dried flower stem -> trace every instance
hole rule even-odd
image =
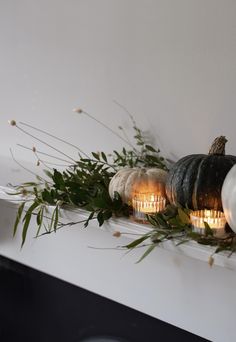
[[[74,148],[80,152],[82,154],[87,157],[89,156],[82,150],[77,146],[67,141],[52,134],[44,130],[38,128],[29,124],[22,122],[20,122],[20,124],[35,130],[48,136],[52,137],[52,138],[70,146]]]
[[[61,167],[71,167],[75,165],[70,165],[60,164],[52,162],[47,161],[40,159],[38,160],[43,164],[48,167],[48,165],[56,166]]]
[[[40,158],[36,149],[32,152],[35,154],[35,158],[36,157],[39,164],[40,166],[40,163],[46,167],[47,168],[53,171],[53,168],[50,166],[48,165],[63,167],[69,167],[69,165],[54,163],[55,162],[46,161]]]
[[[42,164],[43,165],[47,168],[51,170],[54,170],[52,168],[47,165],[44,161],[44,160],[41,159],[38,155],[36,151],[33,152],[37,160],[37,165],[39,166],[41,162]]]
[[[42,237],[40,236],[47,235],[53,233],[54,233],[59,230],[63,228],[68,226],[70,227],[74,225],[87,222],[87,219],[83,219],[85,220],[76,221],[76,222],[63,223],[59,222],[58,226],[55,232],[55,230],[50,230],[49,232],[49,230],[37,236],[38,237]],[[96,217],[95,217],[90,220],[96,219]],[[46,218],[50,219],[52,218],[48,217]]]
[[[59,153],[60,154],[68,158],[74,162],[74,163],[76,162],[75,159],[74,159],[58,149],[42,140],[39,138],[33,135],[20,127],[16,124],[15,126],[22,132],[27,135],[43,144]]]
[[[120,250],[124,251],[124,250],[127,252],[122,256],[124,256],[131,252],[134,249],[131,249],[127,251],[126,250],[127,250],[126,246],[109,247],[100,247],[88,246],[88,248],[98,250]],[[151,244],[146,244],[140,245],[136,247],[135,248],[135,249],[139,248],[148,247],[146,246],[150,246],[153,244],[149,243]]]
[[[113,100],[114,103],[125,111],[128,115],[131,120],[134,127],[137,127],[137,125],[132,114],[128,111],[128,109],[117,101],[115,100]]]
[[[87,112],[83,110],[79,109],[78,110],[74,109],[73,111],[80,114],[81,113],[87,115],[88,117],[96,122],[105,128],[116,136],[131,147],[133,148],[132,144],[127,140],[115,131],[101,121],[96,118]]]
[[[53,184],[42,177],[38,175],[31,170],[27,168],[18,161],[16,160],[14,156],[11,148],[10,147],[10,152],[13,160],[16,164],[29,173],[30,173],[35,176],[38,177],[39,177],[39,179],[46,183],[48,183]]]
[[[122,126],[119,126],[119,128],[122,132],[126,140],[129,141],[130,145],[131,146],[132,146],[132,147],[135,152],[138,152],[136,148],[135,149],[135,145],[134,147],[131,142],[129,139],[129,138],[125,130]]]
[[[40,154],[56,159],[67,163],[70,165],[64,165],[67,166],[72,166],[70,161],[66,160],[50,154],[37,150],[37,153]],[[17,144],[17,146],[18,146],[25,149],[35,152],[34,149],[28,147],[21,144]]]

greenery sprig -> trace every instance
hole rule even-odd
[[[42,165],[46,168],[44,171],[47,179],[37,176],[36,182],[27,182],[15,187],[16,192],[13,194],[20,194],[23,196],[21,205],[19,206],[14,227],[14,236],[21,221],[22,223],[22,247],[25,242],[31,218],[35,215],[37,226],[36,237],[54,232],[63,227],[72,225],[74,223],[65,223],[61,222],[61,209],[66,208],[71,209],[78,208],[82,208],[90,212],[89,218],[83,221],[86,228],[90,220],[96,219],[100,226],[107,220],[114,216],[124,216],[128,217],[130,213],[130,209],[128,205],[123,203],[117,192],[112,200],[108,191],[110,180],[121,167],[158,167],[166,170],[168,169],[166,160],[160,154],[160,150],[146,143],[143,133],[137,126],[135,121],[131,115],[134,132],[134,145],[129,141],[123,127],[118,127],[124,134],[124,138],[112,130],[96,118],[80,109],[75,109],[74,112],[86,115],[112,132],[122,139],[129,147],[123,147],[121,151],[114,151],[109,155],[104,152],[92,152],[90,156],[76,146],[43,130],[23,122],[17,124],[15,120],[12,120],[8,123],[27,135],[50,148],[61,155],[61,157],[56,157],[42,151],[38,151],[34,146],[32,150],[35,155],[38,166]],[[31,133],[27,129],[34,130],[69,145],[79,151],[79,158],[77,160],[61,151],[57,148]],[[51,157],[68,164],[65,170],[61,171],[56,168],[52,168],[52,163],[41,158],[41,155]],[[53,208],[51,216],[49,207]],[[28,149],[26,146],[20,145],[22,147]]]
[[[147,248],[145,252],[138,261],[139,262],[143,260],[153,249],[161,243],[172,240],[176,246],[183,244],[190,241],[194,241],[202,245],[206,245],[216,247],[209,259],[209,264],[212,265],[214,261],[213,255],[222,251],[228,251],[230,257],[236,250],[236,234],[229,229],[229,232],[223,237],[214,236],[213,232],[209,225],[205,221],[205,233],[202,235],[193,231],[190,220],[190,216],[191,210],[185,208],[168,205],[163,212],[159,212],[154,215],[147,215],[147,220],[154,228],[150,230],[150,231],[124,247],[129,250],[136,248],[141,245],[145,248],[144,242],[148,240]]]

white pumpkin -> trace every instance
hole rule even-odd
[[[133,193],[139,191],[144,192],[143,188],[147,192],[159,192],[157,193],[165,197],[165,185],[167,174],[167,172],[161,169],[155,168],[125,168],[118,171],[113,177],[110,182],[109,187],[109,193],[112,199],[114,196],[114,192],[118,192],[120,195],[123,202],[129,204],[131,203]]]
[[[228,223],[231,228],[235,233],[236,231],[236,165],[234,165],[228,173],[225,179],[223,184],[221,196],[222,196],[222,203],[225,216]]]

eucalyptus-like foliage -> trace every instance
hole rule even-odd
[[[217,237],[213,235],[213,232],[209,225],[205,221],[205,233],[202,235],[193,231],[190,220],[190,210],[185,208],[168,205],[163,212],[159,212],[154,215],[147,215],[147,219],[154,228],[147,233],[123,247],[129,250],[131,250],[140,246],[145,247],[145,240],[147,249],[138,261],[139,262],[143,260],[153,249],[161,243],[172,240],[176,246],[183,244],[190,241],[194,241],[199,244],[211,246],[215,247],[213,254],[223,251],[229,251],[229,256],[236,251],[236,234],[234,233],[228,227],[228,233],[223,237]],[[211,254],[209,261],[210,265],[212,265],[214,260]]]
[[[117,192],[112,200],[108,191],[110,180],[121,167],[157,167],[167,170],[167,165],[164,158],[160,154],[160,150],[146,144],[143,136],[141,130],[134,126],[135,136],[134,134],[135,147],[131,148],[122,148],[121,152],[115,151],[108,155],[103,152],[92,152],[91,157],[79,155],[79,159],[62,172],[55,168],[51,171],[45,170],[47,181],[41,177],[37,177],[36,182],[30,182],[22,184],[16,188],[16,193],[25,195],[18,210],[14,227],[14,236],[16,232],[19,224],[22,221],[22,247],[25,242],[30,222],[33,216],[36,216],[37,229],[36,236],[55,232],[62,227],[74,225],[76,222],[62,223],[60,212],[62,208],[83,208],[90,212],[89,218],[83,221],[86,228],[90,220],[97,219],[100,227],[107,220],[114,216],[129,216],[130,210],[127,204],[123,203]],[[30,199],[30,205],[27,204]]]

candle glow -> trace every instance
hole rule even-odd
[[[132,200],[132,204],[134,211],[134,217],[139,220],[144,221],[146,220],[146,215],[149,214],[154,214],[164,209],[165,207],[166,202],[166,198],[160,195],[159,195],[152,193],[135,193]]]
[[[207,223],[212,230],[214,235],[219,237],[225,234],[225,227],[226,221],[224,213],[220,211],[213,210],[209,210],[206,209],[204,210],[193,211],[190,215],[190,218],[194,231],[204,235],[205,231],[205,222]]]

